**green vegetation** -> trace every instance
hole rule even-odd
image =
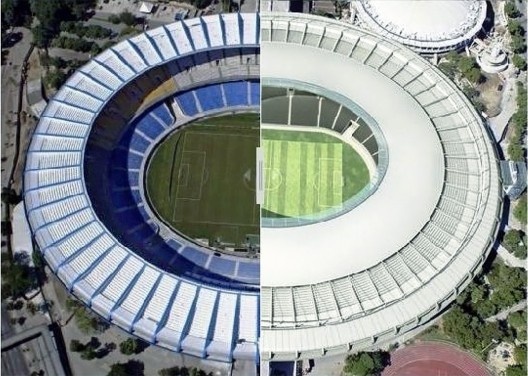
[[[439,64],[439,68],[449,77],[453,79],[457,78],[458,73],[464,78],[468,80],[471,83],[475,84],[483,82],[485,78],[482,74],[474,57],[470,57],[456,52],[449,52],[445,58],[447,60]]]
[[[259,118],[257,114],[240,114],[205,119],[197,122],[171,135],[156,148],[148,165],[146,183],[150,201],[161,217],[176,229],[193,238],[206,238],[212,243],[217,241],[239,245],[244,243],[248,234],[258,234],[260,221],[258,207],[255,203],[255,150],[259,143]]]
[[[522,71],[525,71],[527,68],[527,63],[523,56],[518,54],[514,54],[512,58],[512,62],[516,68]]]
[[[527,197],[525,192],[518,201],[516,205],[515,206],[513,214],[514,214],[515,218],[525,225],[527,224]]]
[[[263,141],[265,152],[265,164],[266,194],[263,208],[267,217],[296,217],[314,214],[331,208],[340,207],[344,201],[348,200],[362,190],[369,183],[369,172],[365,163],[356,151],[348,144],[333,136],[324,133],[266,129],[262,131]]]
[[[144,376],[144,366],[143,362],[136,360],[130,360],[126,363],[116,363],[110,366],[110,371],[107,376]]]
[[[2,274],[1,293],[2,299],[6,299],[10,297],[16,299],[23,296],[28,292],[38,286],[36,275],[33,268],[29,266],[29,256],[27,255],[18,254],[12,259],[3,253],[1,264],[1,276]]]
[[[485,359],[491,344],[503,341],[512,342],[515,335],[522,339],[517,317],[513,316],[508,322],[502,321],[489,322],[484,320],[506,309],[526,298],[526,274],[522,268],[509,268],[501,262],[495,262],[486,276],[480,275],[457,297],[456,304],[443,318],[443,334],[461,346],[472,351]]]
[[[68,77],[67,75],[60,70],[56,70],[48,72],[44,78],[43,81],[46,86],[51,88],[58,89],[65,83]]]
[[[527,255],[526,235],[522,231],[518,230],[509,230],[505,235],[503,241],[503,245],[506,249],[517,257],[521,259],[526,259]]]
[[[92,41],[88,41],[80,38],[74,38],[65,36],[61,36],[54,39],[51,44],[52,47],[68,49],[80,52],[90,53],[94,55],[100,53],[101,49],[97,43]]]
[[[512,136],[509,141],[508,150],[508,154],[511,159],[515,161],[523,161],[525,153],[524,146],[523,137],[526,131],[527,121],[527,91],[523,83],[517,81],[517,98],[516,96],[517,109],[511,119],[509,124],[514,127]],[[526,224],[526,208],[524,207],[524,214],[524,222],[520,219],[522,223]],[[520,213],[521,217],[522,219],[522,213]]]
[[[38,0],[30,0],[31,5],[31,9],[33,13],[39,21],[39,25],[33,28],[34,41],[38,47],[44,48],[48,47],[52,39],[60,33],[60,26],[63,21],[75,21],[82,20],[85,16],[87,10],[96,6],[96,0],[48,0],[44,1]]]
[[[29,0],[3,0],[1,3],[1,17],[2,21],[1,23],[2,31],[9,28],[16,26],[27,26],[31,24],[31,19],[32,19]]]
[[[139,339],[135,338],[129,338],[119,344],[119,348],[121,353],[126,355],[130,355],[137,354],[140,352],[141,348],[141,344]]]
[[[81,22],[70,21],[66,21],[60,23],[60,30],[69,33],[74,34],[81,38],[102,39],[111,37],[113,33],[112,30],[98,25],[85,25]]]
[[[192,367],[194,368],[189,369],[185,367],[181,367],[175,366],[173,367],[159,370],[158,373],[159,376],[212,376],[213,374],[212,372],[208,373],[202,370]]]
[[[520,341],[525,342],[527,339],[527,312],[528,311],[524,310],[520,312],[514,312],[510,313],[507,319],[508,324],[512,330],[516,338]]]
[[[137,22],[137,20],[135,16],[131,13],[127,11],[123,12],[118,15],[113,14],[108,17],[108,21],[114,24],[124,23],[125,25],[130,26],[134,26]]]
[[[458,344],[464,348],[471,350],[475,353],[480,354],[491,344],[495,342],[497,343],[509,337],[508,333],[499,322],[485,322],[478,317],[466,312],[459,306],[454,306],[443,318],[443,331]]]
[[[506,369],[506,376],[524,376],[528,373],[527,364],[527,348],[526,344],[521,344],[523,345],[517,346],[514,350],[514,360],[516,361],[516,365],[510,366]]]
[[[380,351],[376,352],[361,352],[347,356],[343,370],[346,374],[350,374],[356,376],[369,376],[379,374],[389,363],[390,355],[385,352]]]
[[[504,11],[508,18],[516,18],[520,16],[520,13],[515,4],[514,0],[510,0],[505,4]]]
[[[66,308],[69,312],[73,313],[75,318],[77,327],[81,332],[85,334],[89,334],[101,332],[105,330],[108,326],[108,324],[100,319],[84,307],[84,305],[78,301],[69,297],[66,301]]]

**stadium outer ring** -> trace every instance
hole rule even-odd
[[[437,135],[444,161],[440,193],[425,225],[410,238],[405,246],[394,248],[391,254],[372,259],[369,264],[354,271],[355,258],[351,257],[334,259],[336,242],[318,251],[311,243],[321,245],[316,226],[306,226],[307,231],[262,228],[261,289],[261,356],[263,360],[287,360],[316,357],[374,348],[393,341],[408,332],[417,330],[447,307],[478,272],[495,242],[502,203],[502,196],[495,150],[487,130],[471,104],[441,72],[416,54],[395,42],[385,40],[373,33],[335,21],[303,14],[262,13],[262,79],[302,79],[330,90],[336,86],[336,74],[346,75],[347,83],[370,87],[353,72],[364,70],[386,85],[397,85],[402,99],[413,101],[427,119],[421,126],[432,127]],[[278,246],[284,240],[306,250],[306,257],[297,252],[293,258],[288,248]],[[370,253],[364,238],[359,247],[343,232],[344,245]],[[307,64],[304,69],[294,68],[286,62],[308,61],[319,68],[319,74]],[[335,276],[335,263],[349,265],[352,272]],[[395,164],[394,145],[387,136],[390,167]],[[371,109],[362,98],[349,98],[357,101],[368,113]],[[371,114],[384,132],[386,126]],[[340,87],[347,86],[341,76]],[[373,199],[375,194],[358,207]],[[402,216],[414,214],[412,210]]]
[[[188,283],[197,287],[195,302],[201,289],[217,291],[219,300],[222,293],[244,295],[256,299],[256,315],[244,324],[255,329],[255,336],[258,340],[259,321],[258,293],[220,287],[183,277],[172,275],[142,259],[124,245],[109,231],[92,206],[84,177],[84,156],[88,138],[93,124],[104,107],[125,85],[154,68],[179,58],[210,50],[241,47],[259,48],[259,14],[225,14],[187,20],[160,27],[123,41],[97,56],[73,74],[49,102],[41,117],[29,147],[24,174],[24,197],[26,213],[35,242],[49,266],[71,293],[82,275],[86,276],[89,269],[78,275],[69,276],[65,273],[58,273],[66,259],[62,253],[61,243],[75,232],[83,230],[85,225],[72,229],[69,223],[74,223],[82,217],[89,218],[89,223],[96,223],[104,231],[95,238],[108,237],[115,244],[104,253],[118,249],[126,254],[126,259],[135,257],[143,263],[143,268],[157,271],[162,276],[175,279],[178,287]],[[124,298],[133,288],[139,274],[132,281],[122,297],[112,303],[110,312],[105,318],[126,331],[171,350],[211,359],[230,362],[234,359],[243,359],[258,362],[258,342],[239,338],[234,328],[239,327],[240,305],[238,300],[229,343],[220,343],[230,348],[224,353],[209,354],[207,348],[213,344],[211,321],[205,338],[193,338],[203,344],[203,349],[187,352],[182,342],[189,336],[190,315],[183,320],[188,332],[181,332],[176,344],[169,345],[159,342],[158,335],[164,326],[178,290],[169,291],[171,295],[163,298],[168,304],[161,323],[155,329],[155,342],[136,331],[123,326],[120,321],[114,321],[114,313],[121,308]],[[76,87],[85,80],[95,82],[109,93],[99,97]],[[118,273],[120,266],[110,265],[100,276],[104,281],[101,286],[107,286]],[[82,196],[85,203],[83,208],[71,210],[63,204],[73,196]],[[121,53],[129,49],[141,60],[141,64],[130,69],[134,62],[127,62]],[[76,294],[85,304],[93,309],[92,300],[101,295],[101,287],[97,287],[91,298]],[[62,174],[46,177],[48,170],[58,171],[67,168],[75,169],[74,178]],[[75,184],[76,192],[65,192],[60,189],[69,184]],[[171,43],[171,50],[162,50],[157,43]],[[210,315],[221,315],[217,301]],[[240,343],[244,347],[241,358],[237,358],[236,352]],[[143,301],[137,314],[143,313],[147,304]],[[152,298],[158,284],[151,288],[148,299]],[[71,254],[76,255],[84,251],[84,246]],[[210,320],[214,323],[221,317],[211,316]],[[89,98],[89,102],[82,102],[82,96]],[[245,71],[249,79],[251,70]],[[70,94],[74,90],[80,97]],[[133,327],[139,317],[134,317]],[[132,72],[121,76],[126,70]]]

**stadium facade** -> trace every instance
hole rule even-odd
[[[361,26],[371,30],[384,37],[398,42],[410,48],[419,53],[429,55],[448,52],[469,46],[474,38],[481,30],[487,15],[487,5],[485,1],[479,0],[467,0],[455,1],[443,0],[421,1],[407,1],[359,0],[350,2]]]
[[[378,347],[422,326],[446,308],[479,271],[495,240],[502,200],[498,167],[493,144],[478,114],[464,95],[436,68],[408,48],[367,31],[325,18],[299,14],[262,13],[261,80],[263,87],[262,118],[286,126],[319,126],[322,118],[331,119],[325,123],[342,137],[352,137],[366,148],[376,163],[375,184],[370,184],[367,198],[346,206],[344,212],[314,221],[299,222],[284,226],[263,223],[261,230],[261,359],[275,361],[318,357]],[[311,103],[300,117],[298,103]],[[349,114],[350,119],[339,119],[342,113]]]
[[[127,331],[147,341],[174,351],[226,362],[236,359],[258,360],[259,318],[259,260],[230,256],[199,245],[167,227],[151,209],[144,188],[144,172],[148,157],[155,146],[169,134],[195,119],[225,113],[258,112],[260,101],[259,68],[259,16],[255,14],[225,14],[187,20],[157,28],[113,46],[79,69],[56,94],[43,112],[28,151],[24,177],[24,197],[28,219],[36,244],[51,268],[70,291],[98,314]]]

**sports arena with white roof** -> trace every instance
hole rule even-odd
[[[261,49],[262,119],[269,118],[266,112],[279,113],[275,118],[284,119],[284,126],[309,126],[305,114],[313,114],[312,126],[321,126],[323,116],[330,120],[331,128],[342,136],[354,138],[369,150],[377,167],[366,195],[337,214],[322,218],[275,226],[264,221],[261,230],[261,355],[264,360],[292,360],[375,348],[423,325],[449,305],[479,271],[495,240],[502,201],[498,168],[495,150],[484,124],[468,100],[445,75],[418,55],[402,45],[365,30],[325,18],[302,14],[261,13]],[[284,90],[285,101],[267,97],[268,88]],[[295,103],[312,103],[305,109],[303,117],[293,115],[300,112]],[[338,103],[329,115],[328,99]],[[340,120],[341,113],[355,113],[346,121]],[[366,145],[375,137],[377,145]]]
[[[461,0],[457,1],[445,0],[393,0],[389,1],[381,0],[358,0],[351,3],[357,13],[361,25],[377,33],[382,36],[396,41],[420,53],[426,54],[443,53],[470,45],[472,40],[481,29],[486,18],[486,2],[482,0]]]
[[[159,346],[197,356],[228,362],[234,359],[258,360],[259,317],[259,260],[221,254],[200,246],[164,225],[153,212],[144,191],[143,174],[150,153],[159,141],[179,127],[203,116],[242,112],[258,112],[260,102],[259,63],[260,20],[257,14],[225,14],[178,22],[152,30],[115,45],[94,58],[76,72],[55,95],[42,114],[28,151],[24,179],[24,199],[28,218],[35,241],[50,267],[70,291],[100,315],[123,329]]]

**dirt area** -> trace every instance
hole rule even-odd
[[[503,342],[489,352],[487,364],[498,374],[505,371],[508,366],[516,364],[513,355],[513,351],[514,347],[512,344]]]
[[[486,78],[486,81],[478,86],[478,90],[480,91],[480,99],[485,106],[486,107],[486,111],[489,117],[497,116],[501,109],[500,107],[502,96],[503,91],[498,89],[499,86],[504,84],[502,80],[498,74],[484,74]]]

